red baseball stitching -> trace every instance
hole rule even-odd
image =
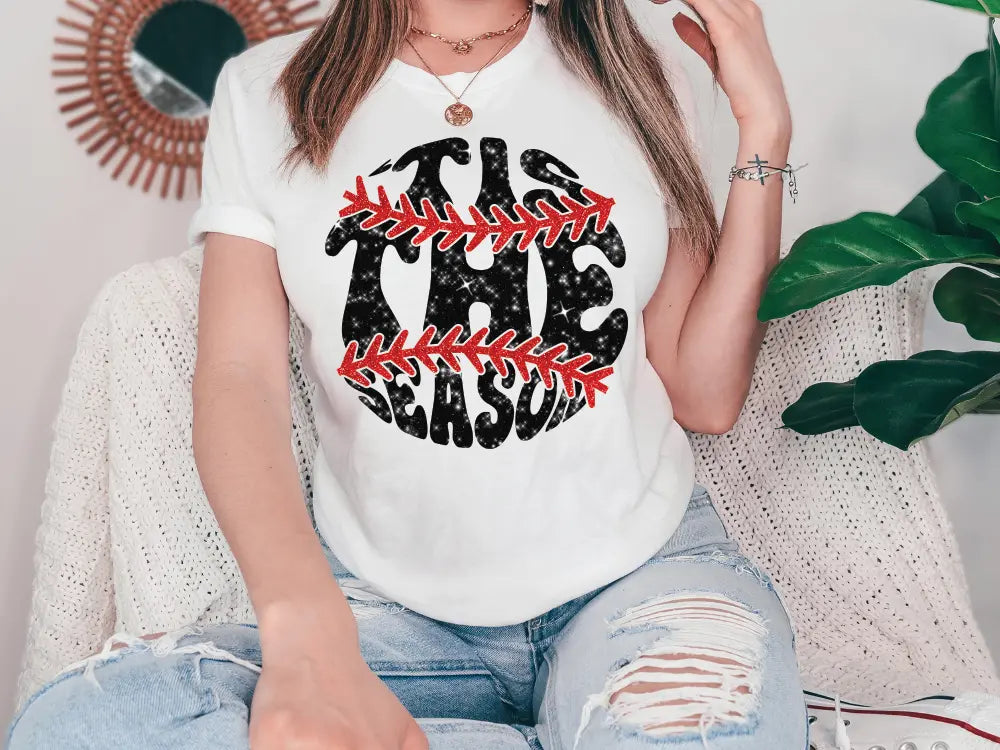
[[[580,190],[591,203],[583,203],[562,194],[558,198],[565,212],[540,199],[535,205],[543,216],[537,216],[521,203],[513,205],[514,216],[509,216],[497,204],[490,207],[491,218],[486,217],[476,206],[468,206],[472,222],[461,219],[452,201],[444,204],[445,219],[440,216],[426,197],[419,202],[423,213],[418,213],[405,192],[399,196],[400,209],[394,208],[383,186],[377,186],[377,202],[372,200],[362,177],[356,177],[356,192],[345,191],[344,196],[350,203],[338,212],[341,218],[364,212],[372,214],[361,222],[361,228],[370,229],[386,222],[391,222],[384,235],[390,239],[413,229],[419,229],[410,243],[417,246],[439,233],[445,233],[438,246],[440,250],[446,250],[464,236],[470,237],[465,249],[470,252],[491,235],[496,235],[492,250],[498,253],[517,233],[522,234],[516,248],[524,252],[539,234],[544,232],[544,247],[551,247],[565,227],[571,226],[570,240],[578,240],[592,215],[597,217],[595,231],[603,232],[609,220],[610,211],[615,201],[584,187]]]
[[[401,330],[385,350],[381,349],[386,337],[381,332],[374,335],[365,353],[359,357],[360,344],[356,340],[348,343],[338,374],[364,387],[369,387],[374,382],[363,370],[386,380],[392,380],[394,375],[385,365],[392,364],[411,378],[417,371],[410,359],[415,360],[434,374],[439,370],[438,359],[457,373],[461,370],[460,354],[469,361],[478,374],[485,372],[484,359],[492,363],[501,377],[505,377],[512,367],[524,381],[530,380],[530,367],[537,370],[546,389],[554,388],[557,375],[568,396],[575,397],[577,383],[583,389],[589,407],[595,407],[597,392],[606,393],[609,387],[602,381],[614,372],[611,366],[585,372],[581,368],[593,360],[593,355],[586,353],[561,362],[556,359],[569,349],[565,343],[557,344],[543,351],[536,351],[542,340],[540,336],[534,336],[515,346],[513,342],[517,332],[510,328],[488,343],[489,328],[482,328],[470,334],[464,341],[459,340],[464,328],[456,324],[439,342],[431,343],[437,331],[435,326],[427,327],[412,347],[405,346],[409,331]]]

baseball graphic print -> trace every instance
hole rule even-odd
[[[504,139],[484,137],[477,143],[483,171],[475,205],[456,206],[441,178],[444,160],[473,169],[469,142],[455,137],[422,144],[361,177],[345,191],[338,221],[327,236],[325,252],[332,257],[357,243],[342,325],[345,352],[337,372],[372,413],[406,433],[442,445],[496,447],[513,438],[528,440],[563,423],[584,408],[599,408],[629,328],[625,309],[607,309],[597,327],[581,325],[585,311],[612,305],[613,283],[607,271],[595,262],[581,269],[573,256],[580,247],[596,248],[615,269],[624,266],[627,252],[611,217],[615,199],[591,189],[571,167],[539,148],[511,155]],[[390,248],[404,264],[415,264],[423,251],[432,253],[426,307],[421,329],[408,330],[400,324],[382,287],[382,261]],[[544,316],[533,331],[528,300],[529,254],[539,253],[546,287]],[[390,195],[377,178],[390,170],[398,173],[415,165],[413,180],[404,192]],[[516,196],[511,186],[510,169],[517,169],[544,186]],[[472,267],[465,256],[483,245],[491,249],[493,262],[485,269]],[[432,402],[417,404],[415,389],[423,378],[434,378]],[[479,302],[489,309],[489,325],[473,327],[469,312]],[[474,372],[478,399],[488,408],[470,410],[467,373]]]

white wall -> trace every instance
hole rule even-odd
[[[0,212],[4,240],[0,256],[0,337],[6,353],[0,375],[0,508],[7,520],[0,528],[0,655],[0,724],[7,721],[26,621],[33,545],[54,417],[62,384],[85,308],[104,279],[135,262],[181,252],[192,203],[160,200],[112,180],[75,142],[60,116],[49,71],[57,16],[65,11],[57,0],[0,4],[0,28],[17,30],[0,49],[0,90],[3,96],[0,136],[6,147],[0,182]],[[788,238],[815,224],[840,218],[863,208],[895,211],[937,172],[917,148],[911,133],[931,87],[985,40],[985,24],[976,16],[916,0],[843,0],[837,4],[792,0],[761,0],[793,105],[796,131],[791,161],[811,163],[801,175],[802,196],[798,206],[786,205]],[[1000,653],[1000,591],[988,584],[995,561],[993,531],[1000,521],[1000,508],[988,488],[1000,485],[998,462],[989,460],[1000,446],[1000,419],[975,418],[955,425],[934,440],[947,495],[961,539],[980,620]],[[724,100],[713,123],[714,177],[718,194],[724,194],[734,135]],[[954,326],[936,322],[927,345],[964,347]],[[655,10],[667,14],[675,3]],[[710,104],[701,111],[710,119]]]

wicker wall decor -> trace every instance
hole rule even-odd
[[[97,154],[102,168],[114,162],[110,172],[114,180],[127,173],[128,185],[139,185],[147,193],[157,181],[161,198],[172,194],[181,199],[190,180],[200,192],[200,168],[209,107],[215,80],[225,60],[256,42],[316,25],[318,0],[89,0],[65,0],[73,17],[58,17],[60,26],[73,32],[70,36],[56,36],[57,53],[53,55],[57,94],[65,99],[60,108],[70,129],[83,128],[76,140],[91,154]]]

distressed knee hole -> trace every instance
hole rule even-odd
[[[623,611],[609,621],[611,637],[623,633],[662,629],[667,633],[641,649],[630,660],[612,670],[601,693],[590,696],[583,709],[576,739],[578,743],[594,708],[600,706],[606,710],[610,724],[628,726],[645,735],[662,736],[694,732],[706,739],[709,728],[716,725],[718,733],[738,731],[753,720],[759,700],[766,628],[764,619],[745,605],[724,595],[709,593],[676,593],[655,597]]]

